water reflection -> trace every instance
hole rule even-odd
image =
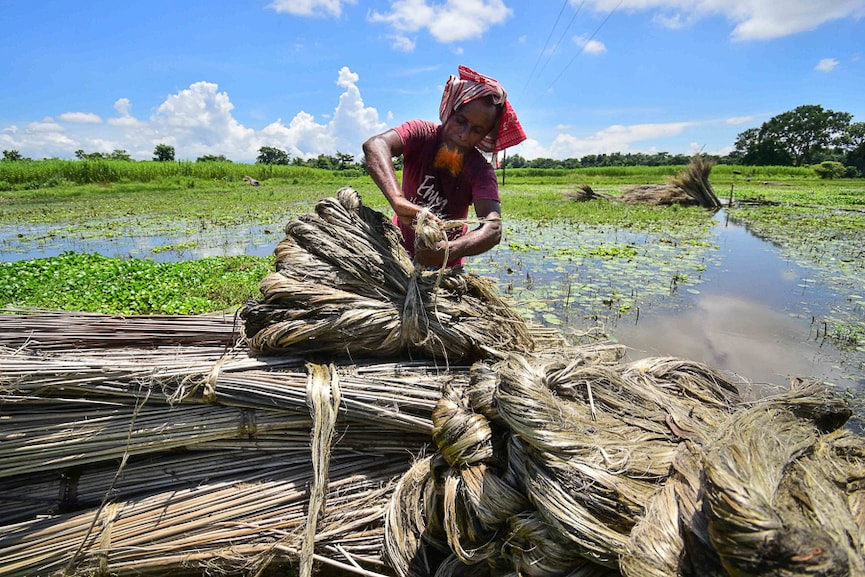
[[[826,281],[821,272],[805,268],[785,257],[779,248],[755,237],[743,226],[729,220],[720,212],[716,232],[721,258],[705,269],[699,295],[687,295],[676,310],[662,309],[645,313],[635,325],[620,323],[614,330],[617,339],[631,348],[631,357],[671,355],[704,362],[714,367],[734,372],[756,382],[786,385],[791,377],[808,377],[865,391],[861,354],[838,351],[821,337],[818,319],[830,313],[844,297],[835,285]]]

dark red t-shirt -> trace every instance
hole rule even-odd
[[[404,123],[395,128],[404,143],[403,155],[402,190],[405,197],[417,205],[429,208],[435,215],[444,220],[461,220],[467,218],[469,208],[477,200],[487,200],[500,201],[496,175],[493,167],[476,148],[465,154],[462,170],[455,178],[448,170],[434,167],[434,159],[440,144],[442,125],[422,120],[413,120]],[[403,225],[395,217],[394,221],[402,232],[406,248],[413,257],[414,251],[414,232],[411,227]],[[456,238],[465,233],[468,228],[449,230],[449,238]],[[463,264],[462,259],[448,262],[448,266]]]

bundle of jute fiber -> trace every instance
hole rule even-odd
[[[240,313],[252,354],[319,353],[355,357],[410,357],[442,359],[447,361],[472,360],[501,356],[508,351],[529,352],[534,345],[526,322],[500,297],[490,280],[453,269],[427,270],[414,266],[402,244],[398,229],[382,214],[362,205],[359,194],[351,187],[342,187],[334,197],[322,199],[315,207],[315,214],[301,216],[285,225],[286,238],[275,248],[276,270],[261,280],[262,300],[245,304]]]
[[[702,364],[668,358],[650,359],[616,366],[532,359],[514,355],[493,365],[476,365],[467,384],[446,388],[433,414],[433,437],[440,451],[417,461],[396,487],[386,516],[385,553],[391,565],[400,576],[471,574],[544,576],[549,575],[824,575],[863,574],[862,509],[865,475],[865,441],[838,429],[850,415],[848,407],[818,383],[800,383],[786,394],[749,403],[743,402],[732,379]]]

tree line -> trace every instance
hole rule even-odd
[[[853,122],[853,114],[825,109],[819,105],[804,105],[772,117],[759,127],[752,127],[738,134],[734,144],[734,150],[728,155],[704,155],[718,164],[793,166],[813,166],[821,176],[838,177],[845,176],[852,177],[865,175],[865,122]],[[690,160],[690,155],[663,153],[617,153],[593,154],[561,160],[549,158],[526,159],[518,154],[502,156],[499,166],[505,168],[542,168],[569,169],[602,167],[686,165]],[[335,156],[323,154],[310,158],[291,157],[289,153],[276,147],[261,146],[255,162],[262,164],[304,166],[329,170],[366,170],[364,159],[357,163],[353,155],[337,151]],[[76,150],[75,157],[84,160],[133,160],[125,150],[115,150],[111,153],[87,152]],[[175,147],[159,143],[154,149],[153,161],[175,161]],[[27,160],[16,150],[4,150],[2,161],[6,162]],[[196,158],[196,162],[232,162],[223,155],[207,155]],[[401,168],[401,159],[396,159],[397,168]]]

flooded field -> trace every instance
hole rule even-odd
[[[865,281],[835,265],[830,257],[822,266],[753,235],[748,228],[722,211],[707,217],[706,227],[669,236],[662,231],[636,233],[630,230],[572,224],[508,221],[503,241],[494,251],[469,260],[469,271],[494,278],[502,292],[513,297],[522,313],[536,322],[556,327],[576,340],[608,337],[627,345],[632,359],[648,356],[679,356],[728,370],[766,387],[786,386],[793,377],[817,378],[860,396],[865,389],[865,346],[858,336],[865,326]],[[268,256],[282,237],[281,226],[268,226],[174,230],[165,234],[143,235],[132,226],[126,229],[115,221],[109,233],[96,223],[68,232],[42,225],[4,226],[0,230],[0,252],[4,261],[53,256],[66,251],[95,252],[114,257],[132,257],[166,261],[241,254]]]

